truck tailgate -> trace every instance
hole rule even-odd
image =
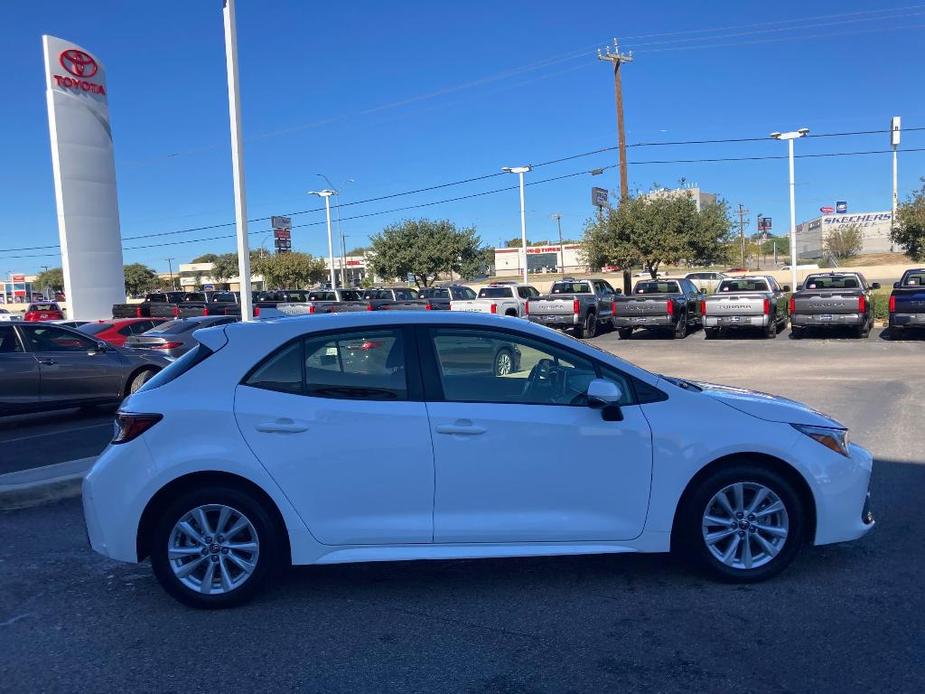
[[[734,295],[717,294],[707,296],[704,300],[704,311],[706,315],[715,316],[750,316],[764,315],[766,298],[762,296]]]
[[[645,316],[666,315],[669,313],[668,304],[671,302],[669,297],[660,298],[652,297],[618,297],[615,301],[614,315],[621,317],[630,317]]]
[[[530,299],[529,304],[529,311],[531,315],[538,316],[565,315],[570,315],[575,313],[574,304],[576,297],[571,295],[560,295],[555,298],[545,297],[541,297]]]
[[[895,313],[925,313],[925,287],[918,289],[896,289],[892,292],[895,299]]]
[[[483,313],[492,313],[492,304],[496,304],[501,300],[485,299],[476,299],[472,300],[452,301],[450,305],[450,310],[457,311]]]
[[[819,314],[843,314],[860,313],[860,300],[863,294],[857,290],[834,290],[828,291],[799,292],[793,296],[794,313]]]

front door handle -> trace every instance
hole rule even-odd
[[[307,424],[290,419],[279,419],[277,420],[267,421],[256,425],[256,429],[261,432],[268,433],[300,433],[305,431],[309,428]]]
[[[486,429],[469,424],[457,424],[455,425],[439,425],[435,428],[437,433],[451,435],[479,435],[484,434]]]
[[[53,359],[48,358],[50,359],[41,359],[39,360],[39,364],[44,365],[55,365],[56,361]]]

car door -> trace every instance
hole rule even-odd
[[[62,401],[105,399],[118,399],[122,394],[125,363],[114,348],[98,349],[98,342],[76,330],[47,325],[23,326],[23,332],[39,365],[41,375],[40,398],[43,403]]]
[[[235,414],[241,431],[252,451],[285,492],[318,542],[330,545],[364,545],[432,542],[434,478],[433,453],[426,408],[422,399],[413,340],[409,341],[403,328],[377,328],[308,334],[283,346],[259,363],[236,389]]]
[[[0,411],[13,412],[18,407],[34,406],[40,401],[40,372],[37,360],[26,348],[14,326],[0,324]]]
[[[422,364],[435,458],[434,541],[440,543],[509,542],[563,542],[624,540],[638,536],[643,529],[648,503],[652,463],[651,430],[639,407],[632,404],[632,388],[623,382],[625,397],[622,422],[605,422],[600,412],[585,405],[587,385],[596,377],[598,367],[587,358],[552,343],[513,331],[446,326],[420,329]],[[513,370],[499,374],[486,359],[477,373],[470,363],[456,362],[459,342],[476,338],[511,346],[517,353]]]

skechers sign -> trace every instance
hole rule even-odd
[[[78,49],[68,49],[61,52],[59,56],[59,63],[71,76],[55,74],[52,75],[58,87],[73,89],[106,96],[106,91],[103,85],[88,79],[97,74],[99,67],[95,59],[87,53]]]

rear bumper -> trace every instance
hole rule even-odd
[[[579,317],[576,313],[565,314],[537,315],[530,314],[529,319],[531,322],[550,327],[560,328],[573,327],[580,324]]]
[[[868,320],[867,315],[858,313],[838,314],[826,314],[822,313],[816,314],[797,313],[790,316],[791,326],[802,327],[852,326],[860,326],[865,324]]]
[[[904,326],[915,327],[925,327],[925,313],[892,313],[889,317],[889,325],[892,327],[900,327]]]
[[[676,323],[673,317],[666,314],[667,315],[641,316],[614,316],[613,323],[616,328],[635,328],[662,327],[666,328],[673,327]]]
[[[716,328],[720,327],[729,328],[768,327],[770,317],[766,315],[751,316],[745,315],[733,315],[711,316],[709,314],[703,317],[703,327]]]

